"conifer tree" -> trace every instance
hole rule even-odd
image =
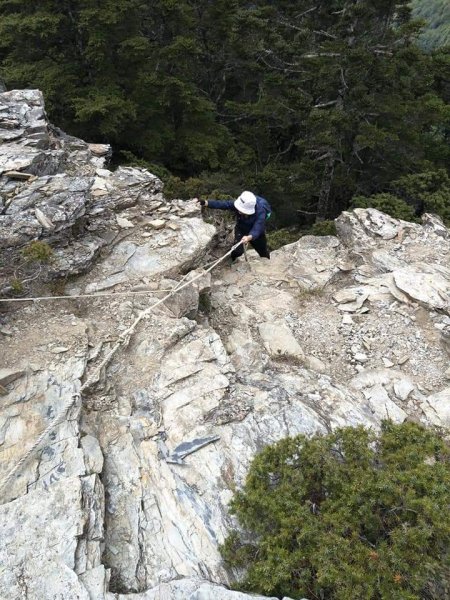
[[[181,178],[195,177],[207,193],[214,188],[233,195],[244,186],[271,198],[279,224],[332,218],[350,205],[353,196],[366,197],[389,192],[390,183],[405,175],[449,168],[449,68],[448,48],[428,55],[416,44],[421,25],[412,20],[408,0],[255,0],[249,4],[232,0],[155,0],[150,3],[139,0],[0,0],[0,75],[9,87],[37,87],[43,90],[50,118],[59,126],[86,139],[112,143],[118,157],[141,159],[164,168]]]

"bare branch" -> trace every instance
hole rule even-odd
[[[308,215],[316,216],[317,214],[317,212],[304,211],[304,210],[297,209],[296,212],[297,212]]]
[[[338,39],[336,35],[334,35],[322,30],[315,30],[312,32],[318,35],[322,35],[333,39]]]
[[[302,32],[302,33],[308,31],[306,28],[304,28],[297,26],[292,23],[284,22],[286,21],[280,21],[280,20],[276,22],[281,25],[282,25],[294,30]]]
[[[292,138],[288,145],[284,150],[280,150],[276,155],[272,154],[269,155],[267,160],[267,164],[269,164],[273,157],[275,161],[279,159],[279,157],[287,153],[291,150],[295,140],[293,139]]]
[[[322,103],[314,105],[313,108],[323,108],[337,104],[340,101],[338,100],[335,100],[324,103]]]
[[[317,53],[305,54],[301,55],[301,58],[309,58],[328,57],[340,57],[341,55],[340,53],[324,52],[321,52]]]
[[[296,16],[296,18],[300,19],[301,18],[307,14],[316,10],[317,10],[318,7],[316,6],[311,8]]]
[[[291,63],[283,61],[279,58],[270,50],[264,50],[264,53],[269,56],[273,57],[281,66],[278,66],[274,64],[270,64],[263,55],[261,52],[257,57],[257,60],[263,62],[268,68],[280,71],[284,73],[303,73],[305,69],[295,68],[290,67],[301,67],[301,63]]]
[[[376,54],[382,55],[393,56],[393,53],[390,51],[386,51],[378,49],[374,49],[373,52]]]
[[[418,513],[418,512],[412,509],[406,507],[400,506],[396,507],[395,507],[387,511],[389,513],[393,512],[402,511],[411,512],[417,515]]]
[[[344,71],[342,67],[342,65],[340,69],[341,74],[341,78],[343,85],[345,89],[348,89],[348,86],[345,79],[344,75]]]
[[[331,158],[331,154],[332,153],[328,152],[324,154],[315,159],[317,161],[321,161],[327,158]]]
[[[357,150],[352,151],[361,164],[364,164],[364,162],[359,155]]]

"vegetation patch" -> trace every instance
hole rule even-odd
[[[13,278],[10,282],[11,289],[14,295],[22,295],[24,291],[24,286],[22,281],[18,278]]]
[[[441,217],[446,225],[450,227],[450,177],[444,169],[438,169],[404,176],[391,183],[389,193],[380,193],[369,197],[355,196],[352,202],[352,208],[360,207],[365,208],[375,208],[390,215],[395,218],[411,221],[418,221],[420,216],[425,212],[434,213]]]
[[[275,250],[281,247],[295,242],[299,240],[305,233],[297,229],[282,228],[267,233],[267,237],[271,250]]]
[[[333,220],[326,220],[322,221],[319,221],[314,224],[311,229],[312,235],[321,236],[330,236],[328,235],[335,236],[337,233],[335,224]]]
[[[420,40],[421,44],[428,50],[450,44],[450,5],[448,0],[412,0],[413,14],[416,18],[423,19],[426,25],[421,35]]]
[[[44,263],[48,263],[51,259],[53,254],[53,250],[48,243],[36,240],[31,242],[22,250],[22,255],[26,262],[31,263],[35,262]]]
[[[357,196],[353,198],[352,208],[374,208],[392,216],[392,217],[408,221],[413,221],[417,220],[414,209],[403,200],[389,193],[380,193],[369,198],[361,196]]]
[[[231,533],[221,549],[228,566],[245,570],[246,576],[238,585],[239,589],[279,597],[306,598],[313,600],[440,600],[450,597],[450,512],[450,450],[442,434],[413,423],[395,424],[385,421],[379,434],[363,428],[344,428],[323,436],[287,438],[261,452],[252,463],[243,490],[235,495],[230,507],[244,529]]]

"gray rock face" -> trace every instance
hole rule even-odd
[[[96,560],[94,546],[99,546],[102,533],[101,526],[97,531],[92,521],[95,512],[101,513],[103,490],[100,483],[87,479],[75,477],[65,479],[53,485],[47,490],[34,491],[14,501],[0,507],[0,531],[2,541],[0,545],[0,588],[4,597],[15,598],[55,598],[63,592],[65,598],[72,600],[89,600],[89,594],[78,576],[90,570],[90,560]],[[81,556],[80,548],[82,544],[85,548],[85,555]],[[97,506],[92,506],[95,498],[97,502]],[[89,506],[94,509],[90,515]],[[96,554],[101,555],[98,547]]]
[[[124,241],[117,243],[110,254],[84,278],[80,280],[70,288],[71,292],[76,293],[82,292],[91,293],[111,288],[120,284],[131,284],[141,281],[153,279],[158,276],[169,273],[173,270],[184,270],[194,265],[198,256],[204,253],[210,242],[215,231],[213,227],[205,223],[198,218],[180,220],[177,231],[168,229],[142,241],[137,233]],[[179,261],[182,256],[184,261]]]
[[[249,596],[239,592],[230,591],[206,581],[199,579],[185,579],[174,581],[166,584],[162,584],[142,594],[118,595],[116,600],[250,600],[276,600],[275,598],[271,598],[255,595]],[[290,600],[286,598],[283,600]]]
[[[8,250],[8,264],[11,268],[21,262],[19,250],[34,240],[46,241],[54,251],[52,262],[41,275],[44,280],[85,272],[93,263],[101,248],[115,241],[121,229],[117,221],[117,212],[134,207],[134,218],[147,214],[151,217],[153,204],[160,199],[161,180],[141,169],[120,168],[113,173],[103,168],[105,157],[99,145],[91,145],[61,133],[50,126],[46,120],[42,94],[35,90],[5,92],[0,94],[0,195],[2,202],[0,206],[0,249]],[[0,287],[7,284],[8,271],[0,272]]]
[[[13,91],[7,92],[2,90],[0,109],[1,118],[0,123],[0,136],[3,142],[8,142],[12,140],[19,140],[24,148],[32,148],[40,145],[42,148],[49,149],[50,145],[49,127],[45,116],[44,103],[42,93],[37,90],[29,90]],[[1,164],[3,165],[5,160],[5,155],[3,155]],[[6,156],[9,150],[7,149]]]
[[[56,172],[45,174],[36,169],[32,179],[0,175],[4,206],[0,219],[4,264],[18,246],[32,239],[48,240],[55,253],[47,277],[84,272],[65,286],[71,300],[29,303],[7,314],[1,329],[2,359],[0,366],[0,483],[87,378],[90,383],[62,421],[2,491],[0,511],[0,589],[9,599],[76,598],[93,600],[202,599],[242,600],[251,597],[226,589],[236,574],[227,571],[217,548],[235,523],[227,510],[234,490],[242,485],[253,456],[266,445],[289,435],[325,432],[339,426],[363,424],[377,428],[384,417],[400,422],[408,418],[429,424],[449,426],[448,352],[450,336],[449,291],[450,237],[436,217],[426,216],[423,225],[401,222],[371,209],[343,213],[337,221],[338,237],[306,237],[273,253],[269,262],[249,251],[249,261],[222,267],[181,291],[140,322],[131,338],[125,334],[138,315],[177,286],[196,277],[206,262],[216,229],[201,220],[196,204],[163,200],[160,181],[143,169],[119,169],[113,173],[101,166],[108,149],[70,138],[48,126],[39,92],[0,93],[0,119],[5,116],[2,127],[16,133],[0,145],[0,156],[12,154],[11,145],[19,146],[27,162],[13,167],[20,173],[32,168],[35,152],[50,153],[43,170],[54,160]],[[101,364],[119,339],[124,343],[105,367]],[[80,299],[79,294],[102,294]]]

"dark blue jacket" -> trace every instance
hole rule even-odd
[[[234,206],[234,201],[222,201],[208,200],[208,207],[211,208],[225,210],[229,210],[235,213],[237,218],[236,227],[241,235],[251,235],[254,240],[258,238],[265,233],[266,210],[257,198],[255,213],[247,216],[240,213]]]

